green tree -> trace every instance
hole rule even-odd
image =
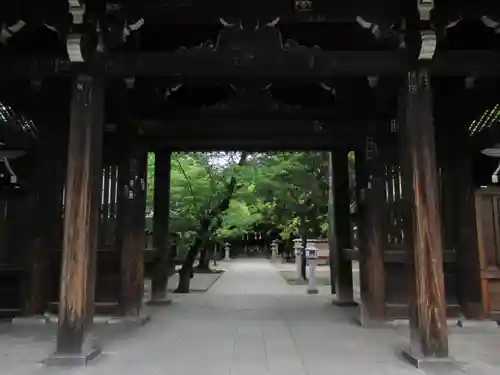
[[[216,190],[211,198],[204,200],[203,205],[203,209],[198,219],[198,223],[196,233],[183,261],[181,270],[179,272],[179,284],[176,290],[179,293],[185,293],[189,292],[189,288],[190,280],[193,274],[193,267],[196,257],[202,248],[206,248],[209,242],[213,237],[216,230],[221,227],[224,213],[229,207],[234,193],[242,186],[237,184],[238,178],[238,173],[242,167],[245,167],[249,155],[245,151],[239,154],[238,162],[234,164],[234,158],[230,164],[225,164],[224,168],[216,168],[210,169],[205,166],[205,170],[210,176],[208,180],[213,187],[217,189],[218,184],[211,173],[217,169],[222,177],[222,187]],[[185,179],[189,182],[189,178]]]
[[[281,231],[280,235],[287,243],[288,249],[291,250],[293,237],[301,237],[304,245],[307,237],[318,237],[327,235],[328,227],[328,154],[324,152],[309,152],[291,153],[273,153],[263,160],[262,166],[259,170],[259,181],[257,185],[257,194],[262,197],[264,211],[263,215]],[[304,268],[302,274],[305,279],[305,262],[303,262]]]
[[[316,237],[326,235],[328,199],[327,153],[290,152],[266,154],[256,153],[214,152],[194,153],[176,153],[172,154],[171,179],[170,230],[179,234],[178,253],[183,263],[180,273],[179,292],[187,292],[195,261],[199,254],[197,270],[209,271],[209,255],[215,243],[239,237],[244,233],[253,232],[257,226],[277,229],[290,250],[293,237]],[[153,185],[154,181],[149,181],[149,192],[148,208],[152,207]],[[154,168],[154,156],[150,156],[150,173]]]

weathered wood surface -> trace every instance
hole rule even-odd
[[[151,297],[153,301],[159,301],[166,298],[169,267],[174,265],[169,264],[170,251],[169,240],[169,228],[170,184],[171,154],[169,150],[161,149],[155,152],[155,171],[153,233],[154,248],[158,251],[160,260],[154,265],[153,273],[151,281],[152,285]]]
[[[384,173],[384,167],[382,158],[380,157],[379,146],[376,135],[367,136],[365,154],[368,179],[366,188],[364,191],[364,202],[362,203],[364,207],[363,218],[361,225],[362,240],[361,249],[364,259],[365,272],[368,274],[367,281],[366,290],[361,292],[361,299],[370,320],[385,320],[385,281],[384,250],[386,247],[386,228],[387,220],[385,216],[386,203]]]
[[[345,257],[342,250],[350,245],[350,219],[349,208],[350,204],[349,193],[349,182],[348,167],[347,150],[343,149],[337,149],[329,153],[329,199],[328,204],[330,261],[332,293],[336,294],[338,304],[353,304],[353,289],[352,264],[350,260]]]
[[[363,295],[367,296],[369,293],[369,277],[366,253],[362,248],[365,236],[363,232],[365,228],[363,221],[365,213],[365,204],[364,206],[365,196],[364,191],[366,190],[367,182],[367,169],[365,151],[365,143],[364,139],[365,133],[363,133],[363,139],[357,139],[355,146],[355,197],[357,205],[356,218],[357,232],[356,243],[355,241],[356,248],[346,252],[352,255],[359,263],[359,277],[360,309],[359,313],[360,323],[362,323],[364,310],[362,297]]]
[[[448,344],[445,297],[444,292],[442,230],[439,196],[433,121],[433,102],[430,78],[426,70],[410,71],[405,82],[406,92],[400,97],[400,109],[404,114],[404,119],[401,124],[404,194],[407,200],[408,210],[406,214],[405,240],[408,251],[408,278],[410,286],[410,353],[427,357],[448,357]]]
[[[314,150],[327,150],[332,148],[332,139],[347,139],[362,123],[358,121],[353,121],[325,123],[320,126],[317,121],[292,120],[288,121],[276,120],[246,120],[242,119],[236,120],[219,121],[212,119],[202,121],[159,123],[149,126],[145,124],[141,127],[145,134],[138,137],[138,141],[152,148],[168,148],[172,150],[211,150],[215,149],[236,150],[260,150],[265,151],[282,149],[299,150],[307,149]],[[288,136],[283,138],[284,131]]]
[[[454,229],[453,232],[453,238],[456,248],[458,288],[458,297],[463,315],[470,319],[479,319],[484,318],[484,310],[482,305],[481,290],[480,264],[478,255],[478,235],[476,225],[476,214],[474,194],[474,185],[472,173],[472,165],[469,153],[464,152],[462,157],[457,158],[453,173],[454,206],[455,210],[453,218]]]
[[[98,214],[100,199],[100,179],[101,165],[104,94],[103,82],[99,76],[78,75],[73,81],[69,146],[66,184],[62,267],[57,346],[57,352],[61,354],[80,354],[92,324],[93,317],[98,221]]]
[[[145,234],[145,214],[147,159],[147,152],[144,148],[130,147],[128,155],[129,160],[121,170],[127,177],[122,181],[126,183],[120,186],[120,198],[121,234],[121,281],[120,302],[121,314],[128,316],[139,316],[142,304],[144,271],[144,249],[146,241]]]
[[[478,236],[478,250],[477,257],[479,261],[481,282],[482,299],[482,303],[484,311],[489,317],[496,319],[500,318],[500,224],[499,219],[500,189],[492,187],[490,188],[483,188],[476,190],[475,195],[476,216]]]

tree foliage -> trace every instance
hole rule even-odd
[[[180,234],[179,250],[182,257],[200,233],[204,216],[224,199],[231,177],[237,182],[231,196],[229,206],[220,213],[220,220],[210,224],[209,240],[213,243],[220,242],[254,231],[255,226],[262,226],[276,230],[284,241],[299,236],[311,236],[315,237],[327,235],[328,182],[328,155],[324,152],[289,152],[264,154],[258,153],[250,154],[243,165],[237,165],[241,153],[233,152],[193,152],[189,153],[172,153],[171,173],[170,231]],[[148,207],[152,209],[153,203],[154,181],[150,177]],[[154,175],[154,156],[150,156],[150,176]]]
[[[301,234],[315,237],[327,235],[328,189],[328,163],[327,154],[323,152],[297,152],[295,153],[280,153],[268,155],[262,160],[262,167],[258,169],[258,177],[256,181],[256,193],[262,202],[261,206],[265,214],[263,215],[269,224],[279,228],[282,239],[288,239]]]

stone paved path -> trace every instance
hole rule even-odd
[[[181,296],[174,305],[166,309],[153,311],[153,320],[134,335],[108,346],[106,354],[82,373],[90,375],[149,374],[189,375],[193,374],[218,375],[224,374],[239,375],[341,375],[422,374],[397,358],[394,348],[399,346],[401,338],[395,332],[388,330],[367,331],[350,323],[350,313],[335,307],[331,304],[331,296],[326,293],[314,296],[307,295],[304,287],[289,286],[268,260],[251,260],[232,261],[228,270],[206,294]]]
[[[306,295],[304,287],[290,285],[285,282],[274,265],[265,260],[248,259],[225,264],[228,270],[206,294],[174,295],[174,303],[170,306],[150,310],[152,318],[148,324],[106,343],[104,354],[84,369],[57,370],[34,366],[27,354],[22,366],[11,359],[0,366],[0,374],[21,375],[150,375],[156,374],[175,375],[332,375],[426,375],[398,358],[399,351],[408,341],[405,329],[362,329],[351,322],[352,310],[339,309],[331,304],[331,296],[325,291],[318,295]],[[500,374],[500,361],[497,355],[500,342],[500,333],[453,334],[450,340],[452,353],[469,362],[468,372],[456,371],[438,375],[487,375]],[[49,352],[46,345],[37,352],[39,358]],[[25,342],[17,349],[23,354],[23,347]],[[0,349],[2,337],[0,333]]]

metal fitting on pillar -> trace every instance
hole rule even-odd
[[[471,89],[475,88],[476,84],[476,77],[472,76],[466,76],[464,80],[465,86],[467,89]]]
[[[66,43],[67,52],[69,58],[72,63],[83,63],[85,60],[82,53],[82,46],[83,30],[81,27],[84,22],[86,9],[84,4],[82,5],[79,0],[68,0],[69,4],[69,10],[72,16],[73,20],[73,28],[72,32],[68,35]]]
[[[431,11],[433,10],[434,6],[434,0],[417,0],[418,2],[418,8],[420,15],[420,19],[426,21],[430,21],[431,17]]]
[[[378,85],[379,81],[379,77],[377,76],[367,76],[368,84],[370,88],[376,88]]]

